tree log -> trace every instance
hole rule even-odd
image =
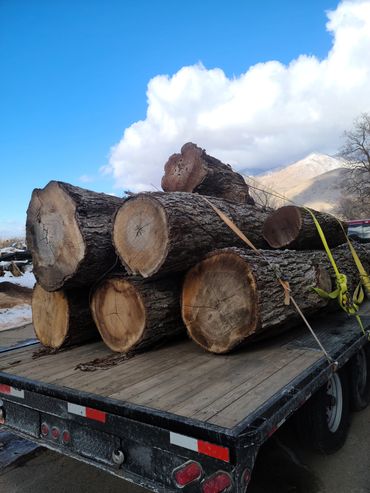
[[[190,142],[183,145],[179,154],[173,154],[168,160],[164,168],[165,172],[161,184],[164,191],[173,192],[177,191],[186,192],[195,192],[202,195],[213,196],[241,203],[254,204],[254,200],[249,194],[248,186],[243,177],[238,173],[234,172],[230,166],[209,155],[202,149],[195,144]]]
[[[291,205],[281,207],[271,214],[266,220],[264,224],[262,233],[269,246],[273,248],[306,249],[323,249],[323,245],[314,223],[312,217],[308,211],[302,207]],[[338,246],[346,241],[343,231],[337,219],[330,214],[313,211],[324,233],[330,247]],[[342,226],[346,229],[344,222]]]
[[[126,200],[116,214],[113,229],[113,240],[117,253],[128,272],[146,277],[169,272],[184,271],[199,261],[203,255],[215,249],[230,246],[244,245],[234,232],[223,222],[203,197],[196,194],[181,192],[164,193],[155,192],[140,194]],[[232,219],[257,247],[266,245],[261,236],[262,224],[268,214],[253,206],[235,203],[214,198],[209,198],[213,204]]]
[[[248,250],[233,248],[214,252],[188,272],[184,283],[182,295],[182,315],[190,337],[206,350],[216,353],[226,353],[238,346],[259,337],[279,333],[288,329],[300,322],[301,320],[293,305],[284,306],[284,292],[274,273],[274,268],[278,268],[289,284],[292,295],[305,315],[309,316],[327,307],[329,301],[321,297],[313,291],[311,287],[318,287],[330,292],[335,285],[334,272],[325,253],[321,251],[310,252],[284,251],[280,252],[262,251],[267,261]],[[342,272],[348,276],[351,295],[359,279],[354,263],[348,248],[339,247],[333,252]],[[366,255],[360,254],[367,268]],[[337,301],[330,302],[339,307]]]
[[[95,321],[102,338],[108,347],[114,351],[121,352],[138,351],[156,344],[186,333],[181,317],[180,302],[180,283],[178,279],[163,279],[155,281],[146,281],[122,277],[112,277],[104,280],[96,289],[91,299],[91,310]]]
[[[32,252],[35,276],[42,287],[49,291],[92,284],[112,266],[117,259],[112,244],[112,217],[118,207],[122,205],[123,199],[79,188],[63,182],[52,181],[43,189],[37,189],[33,191],[27,214],[26,234],[28,246]]]
[[[33,291],[32,302],[32,314],[34,329],[37,337],[43,345],[49,348],[58,349],[62,347],[79,344],[98,337],[98,331],[97,331],[90,312],[89,301],[89,290],[85,289],[60,290],[53,292],[49,292],[45,290],[37,283]]]

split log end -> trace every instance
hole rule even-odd
[[[159,270],[166,257],[169,243],[167,218],[165,210],[160,203],[155,198],[145,194],[142,194],[126,201],[118,211],[114,222],[113,233],[113,241],[116,251],[127,270],[130,274],[138,274],[144,277],[149,277]]]
[[[27,212],[26,230],[27,234],[27,244],[32,253],[34,268],[38,281],[46,289],[52,291],[62,288],[65,281],[74,274],[85,255],[85,244],[75,216],[76,206],[72,199],[63,189],[58,182],[52,181],[43,189],[34,189]]]
[[[180,152],[170,156],[164,167],[165,173],[162,179],[161,186],[164,191],[173,191],[193,192],[202,182],[207,174],[207,167],[204,162],[203,157],[205,151],[195,144],[190,142],[183,145]]]
[[[64,343],[68,334],[69,324],[69,306],[68,301],[63,291],[49,292],[43,289],[40,285],[36,284],[33,292],[32,301],[32,316],[34,329],[37,337],[42,344],[46,347],[54,349],[60,348]]]
[[[284,206],[278,209],[269,216],[264,223],[262,231],[263,236],[271,248],[288,248],[293,246],[299,235],[302,225],[302,217],[300,208],[292,205]]]
[[[114,351],[124,353],[132,349],[141,340],[146,324],[146,310],[142,299],[139,292],[134,285],[122,278],[113,278],[105,281],[97,288],[92,297],[91,304],[91,309],[93,317],[102,338],[106,345]]]
[[[208,351],[215,353],[224,353],[228,352],[237,346],[247,337],[255,332],[258,320],[258,295],[255,278],[252,271],[247,264],[236,254],[227,252],[214,254],[198,264],[190,270],[185,279],[182,296],[182,315],[189,334],[193,340]]]

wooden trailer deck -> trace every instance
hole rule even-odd
[[[215,355],[207,353],[192,342],[185,339],[136,356],[103,369],[84,371],[75,368],[80,364],[86,364],[94,360],[111,359],[113,353],[100,342],[96,342],[57,353],[33,358],[40,346],[36,345],[25,347],[0,354],[0,372],[61,387],[92,393],[97,395],[131,403],[216,425],[229,429],[234,427],[300,375],[324,357],[306,328],[301,328],[287,334],[243,349],[229,355]],[[354,318],[349,318],[343,312],[324,319],[326,323],[317,321],[315,325],[320,338],[329,352],[333,354],[356,335],[361,336]],[[0,334],[0,347],[4,345],[2,338],[10,336],[5,333]]]

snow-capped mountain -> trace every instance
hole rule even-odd
[[[274,191],[299,205],[305,205],[321,211],[334,212],[342,195],[345,194],[345,188],[348,170],[345,167],[345,161],[323,154],[314,153],[309,155],[305,158],[289,165],[253,177],[246,180],[253,185],[254,180],[260,184],[264,189]],[[283,205],[285,201],[278,201],[277,206]]]
[[[312,179],[324,173],[329,172],[344,166],[344,162],[341,160],[324,154],[312,153],[303,159],[283,167],[262,174],[255,177],[266,187],[277,190],[281,193],[291,190],[294,187],[304,181]]]

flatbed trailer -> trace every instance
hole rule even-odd
[[[100,341],[56,353],[34,357],[40,346],[30,337],[9,337],[10,331],[0,332],[0,420],[5,429],[55,451],[93,465],[114,475],[157,492],[221,492],[246,492],[260,446],[317,391],[331,379],[337,368],[341,368],[365,346],[367,338],[360,330],[355,318],[340,312],[314,320],[315,332],[336,365],[330,365],[307,328],[299,327],[286,334],[242,349],[230,355],[214,355],[205,352],[189,340],[178,341],[117,363],[91,371],[76,369],[81,364],[92,367],[110,357],[111,353]]]

